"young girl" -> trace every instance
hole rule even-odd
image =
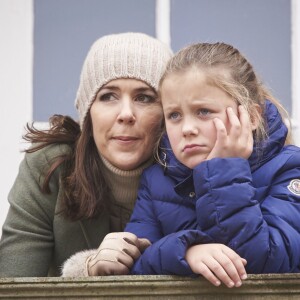
[[[137,200],[131,220],[124,230],[134,234],[125,240],[134,245],[134,237],[149,239],[152,243],[136,261],[131,271],[132,274],[169,274],[186,275],[201,274],[218,287],[222,282],[229,287],[240,286],[247,273],[275,273],[300,272],[300,149],[292,145],[280,112],[284,110],[258,79],[252,67],[236,48],[223,43],[210,44],[204,43],[190,46],[177,53],[169,62],[165,73],[160,82],[160,89],[167,134],[160,140],[159,163],[151,167],[143,173]],[[118,261],[128,266],[137,255],[129,251],[109,252],[110,244],[117,240],[107,238],[88,262],[90,272],[104,261],[111,261],[111,266]]]

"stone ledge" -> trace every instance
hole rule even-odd
[[[115,276],[76,278],[47,277],[39,278],[0,278],[0,299],[57,299],[80,299],[84,300],[89,299],[181,299],[241,299],[245,300],[252,299],[300,299],[300,274],[265,274],[263,275],[249,275],[247,279],[240,288],[234,288],[230,289],[224,286],[215,287],[203,278],[190,278],[174,276]]]

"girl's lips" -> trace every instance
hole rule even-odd
[[[183,152],[187,153],[191,153],[196,152],[200,150],[204,147],[203,145],[193,144],[189,145],[187,145],[183,148]]]

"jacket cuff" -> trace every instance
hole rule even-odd
[[[88,260],[90,256],[94,255],[97,251],[97,249],[93,249],[91,250],[87,250],[79,252],[73,255],[68,259],[66,260],[62,266],[61,271],[61,277],[87,277],[89,276],[87,266],[87,260]]]

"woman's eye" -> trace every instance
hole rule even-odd
[[[155,102],[156,98],[156,97],[144,94],[140,94],[142,95],[138,95],[136,98],[136,101],[144,103],[150,103]]]
[[[100,95],[99,100],[102,101],[111,101],[116,99],[112,93],[106,93],[102,95]]]

